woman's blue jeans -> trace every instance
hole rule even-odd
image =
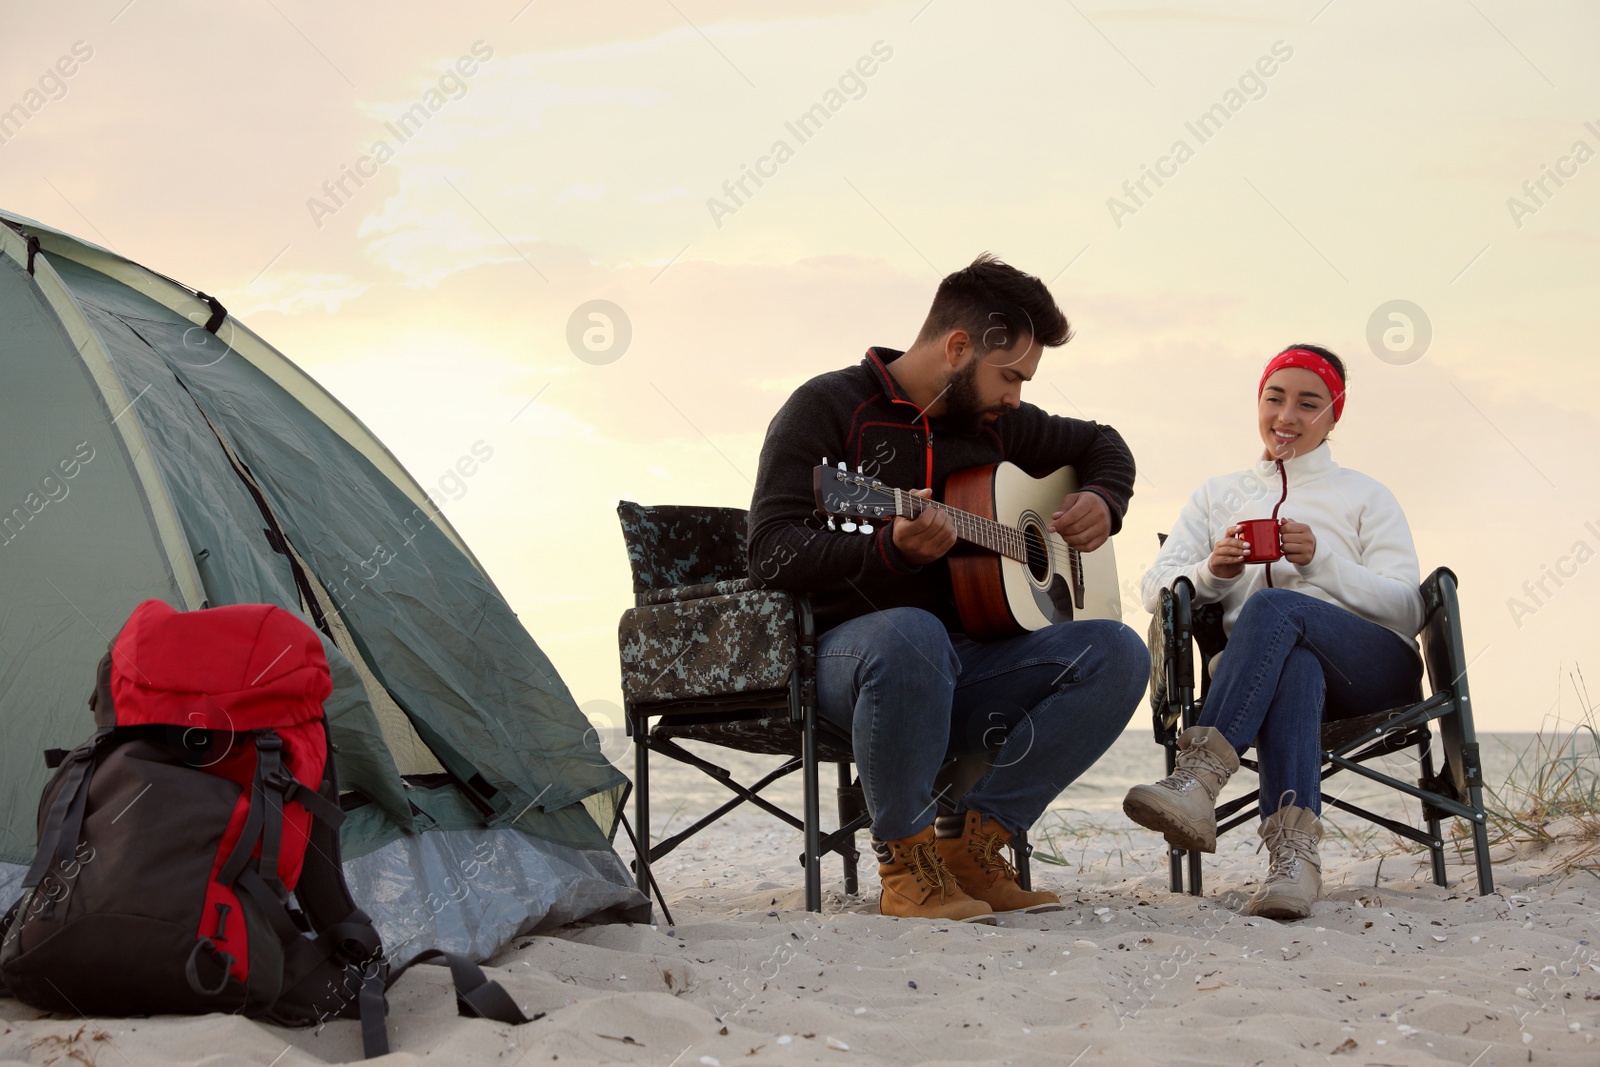
[[[1421,658],[1411,644],[1392,631],[1340,607],[1296,591],[1268,588],[1252,593],[1240,612],[1201,710],[1198,725],[1215,727],[1241,755],[1254,742],[1260,769],[1261,812],[1264,818],[1287,804],[1320,813],[1321,725],[1325,721],[1378,712],[1420,701]]]
[[[858,617],[826,631],[818,640],[818,696],[820,716],[849,734],[877,840],[903,840],[931,825],[940,809],[979,811],[1013,832],[1028,830],[1052,800],[1108,749],[1128,723],[1146,685],[1149,655],[1139,635],[1121,622],[1095,620],[1058,624],[1014,638],[982,643],[948,632],[935,615],[918,608],[893,608]],[[934,781],[946,757],[993,752],[993,763],[963,798],[935,798]]]

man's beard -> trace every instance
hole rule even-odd
[[[978,358],[974,356],[963,369],[951,372],[946,384],[944,420],[953,425],[955,432],[965,435],[977,434],[984,427],[983,416],[1004,409],[983,408],[976,387],[976,377]]]

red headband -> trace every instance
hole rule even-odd
[[[1344,383],[1331,363],[1322,355],[1306,349],[1294,348],[1285,351],[1276,356],[1267,364],[1258,386],[1258,398],[1264,390],[1268,378],[1277,371],[1287,367],[1296,367],[1309,370],[1318,375],[1328,388],[1332,399],[1333,418],[1336,423],[1342,415],[1345,397]]]

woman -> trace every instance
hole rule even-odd
[[[1216,667],[1199,723],[1180,734],[1175,773],[1159,782],[1130,789],[1123,806],[1127,815],[1179,848],[1215,852],[1215,800],[1246,748],[1255,745],[1260,766],[1261,837],[1270,851],[1269,874],[1249,905],[1250,914],[1287,919],[1307,917],[1320,893],[1320,723],[1409,703],[1419,698],[1422,665],[1415,638],[1423,620],[1418,561],[1405,517],[1391,492],[1371,477],[1335,465],[1326,438],[1345,408],[1345,369],[1336,355],[1316,345],[1294,345],[1269,361],[1258,386],[1258,432],[1266,450],[1252,468],[1208,480],[1194,493],[1141,585],[1145,609],[1156,611],[1160,592],[1181,576],[1194,583],[1196,603],[1221,603],[1229,642]],[[1277,520],[1282,556],[1275,563],[1251,564],[1239,522],[1269,514]]]

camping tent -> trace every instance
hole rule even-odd
[[[21,217],[0,213],[0,801],[0,909],[14,900],[34,846],[36,807],[47,773],[41,752],[80,743],[93,728],[86,704],[98,660],[135,605],[153,596],[183,610],[245,602],[272,603],[297,612],[320,631],[335,683],[326,705],[348,817],[342,831],[346,871],[359,904],[377,921],[391,959],[436,946],[485,958],[516,933],[582,918],[648,920],[649,907],[609,843],[629,785],[607,760],[568,690],[460,537],[415,481],[365,426],[295,365],[228,314],[218,301],[88,242]]]

